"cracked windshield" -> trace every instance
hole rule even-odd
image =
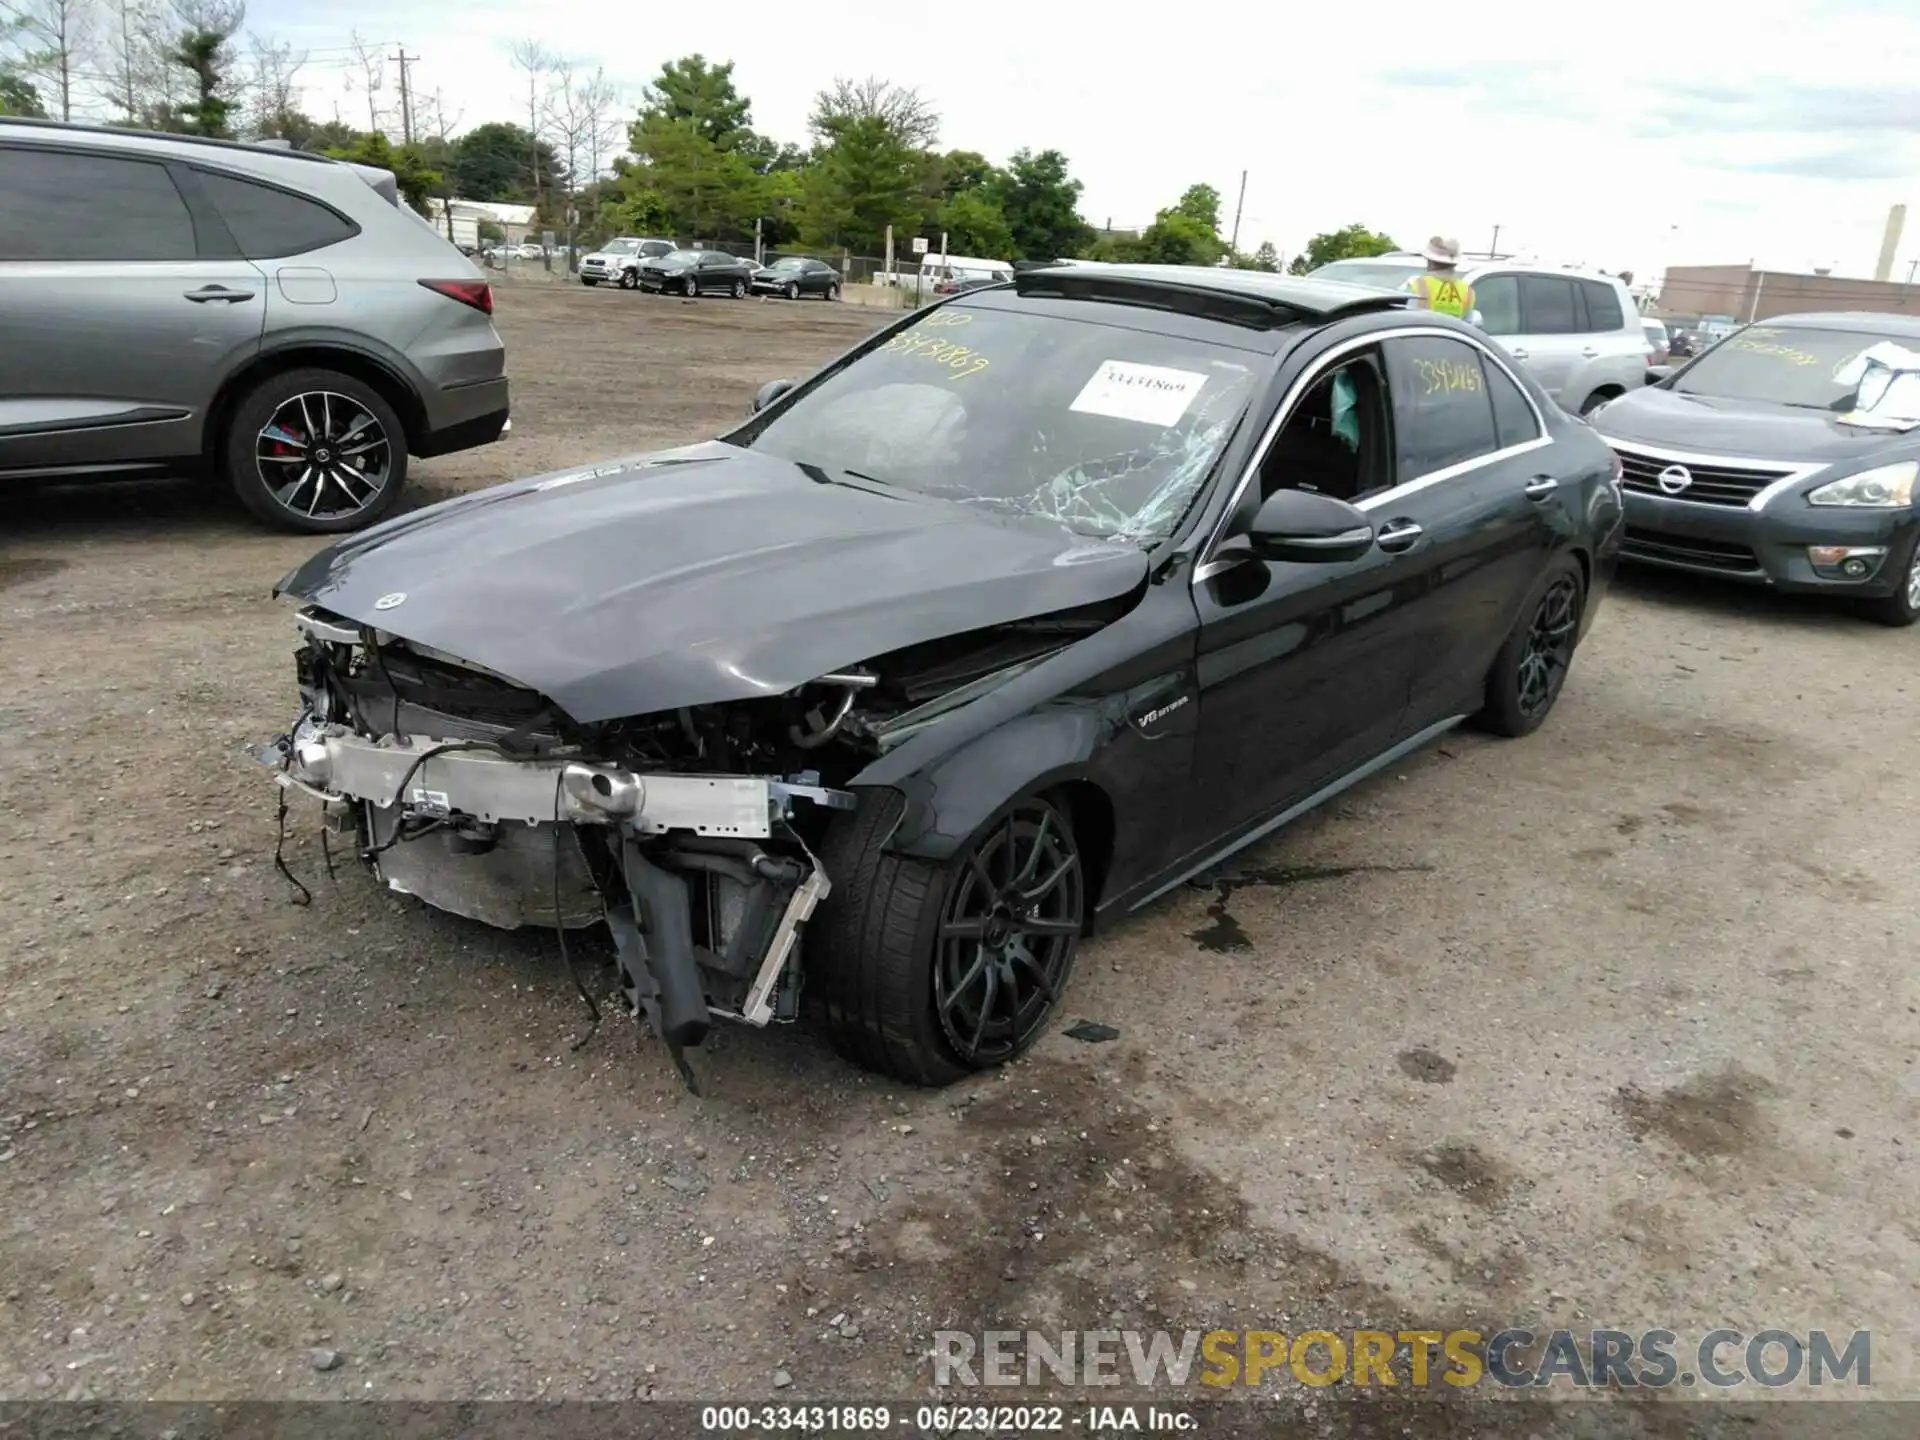
[[[1206,477],[1247,404],[1257,356],[1231,348],[1086,321],[950,305],[927,314],[768,421],[751,447],[840,476],[851,476],[1000,513],[1050,519],[1078,535],[1144,543],[1171,534]]]

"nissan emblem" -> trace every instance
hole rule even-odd
[[[1659,488],[1668,495],[1678,495],[1688,489],[1693,482],[1693,478],[1689,470],[1679,465],[1671,465],[1660,471],[1657,477]]]

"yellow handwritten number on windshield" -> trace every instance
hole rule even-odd
[[[960,378],[977,373],[989,367],[989,360],[975,350],[935,336],[924,334],[916,327],[892,336],[880,347],[883,351],[929,361],[953,372],[948,378]]]
[[[1478,364],[1452,360],[1417,359],[1415,365],[1425,387],[1422,393],[1428,396],[1443,392],[1450,394],[1478,394],[1481,388],[1481,377]]]
[[[971,323],[974,317],[970,312],[950,309],[941,309],[932,313],[918,323],[924,328],[963,326]]]

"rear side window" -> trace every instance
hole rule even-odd
[[[0,260],[96,262],[184,262],[197,258],[192,217],[166,168],[158,163],[110,156],[23,148],[0,148]]]
[[[322,204],[288,192],[223,173],[196,169],[193,175],[221,215],[242,254],[249,259],[279,258],[303,253],[342,241],[357,233],[356,227]]]
[[[1497,275],[1487,277],[1475,284],[1475,304],[1480,313],[1484,330],[1490,335],[1505,336],[1522,333],[1518,280],[1514,275]]]
[[[1519,278],[1524,334],[1542,335],[1576,333],[1578,329],[1574,284],[1571,279],[1558,277],[1526,275]]]
[[[1486,361],[1483,356],[1483,368],[1491,401],[1499,449],[1514,446],[1539,438],[1539,428],[1529,403],[1516,384],[1497,363]]]
[[[1479,350],[1468,344],[1448,338],[1420,337],[1387,341],[1385,346],[1398,452],[1397,483],[1405,483],[1432,472],[1489,453],[1501,447]]]
[[[1615,291],[1612,286],[1600,281],[1584,280],[1579,282],[1584,292],[1589,330],[1595,332],[1611,332],[1624,328],[1624,316]]]

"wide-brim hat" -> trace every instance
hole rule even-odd
[[[1424,259],[1431,263],[1446,266],[1456,266],[1460,257],[1460,249],[1458,241],[1436,236],[1428,241],[1423,253]]]

